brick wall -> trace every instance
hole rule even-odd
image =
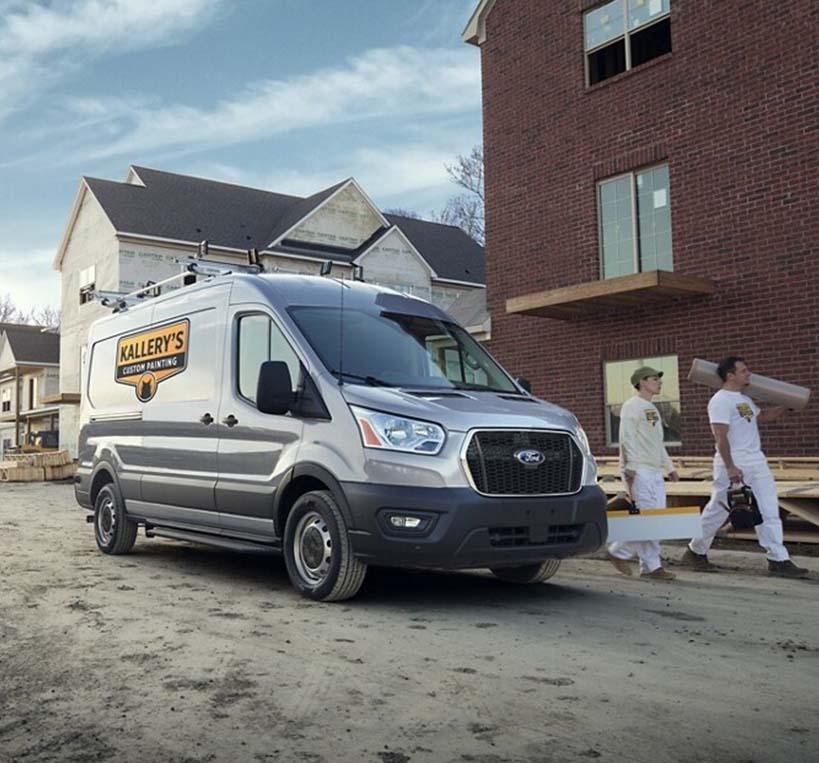
[[[819,72],[816,30],[819,26],[819,4],[808,0],[774,3],[764,0],[671,0],[672,53],[587,89],[584,80],[582,9],[594,5],[584,0],[498,0],[487,20],[487,39],[482,48],[487,211],[487,286],[492,319],[492,351],[513,373],[531,378],[535,393],[573,410],[587,429],[595,452],[606,453],[602,361],[676,352],[680,359],[683,453],[709,453],[713,448],[705,412],[710,391],[683,380],[694,356],[715,360],[728,353],[745,355],[753,371],[817,388],[819,315]],[[674,271],[714,279],[718,294],[647,308],[621,310],[571,323],[505,313],[506,298],[600,278],[595,182],[600,178],[662,161],[669,163]],[[769,454],[819,455],[819,401],[804,412],[763,428],[763,445]]]

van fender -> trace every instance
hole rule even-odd
[[[348,528],[352,528],[352,514],[345,493],[338,480],[323,466],[314,462],[304,462],[295,465],[290,469],[280,483],[274,497],[274,504],[273,511],[276,533],[279,537],[283,537],[284,533],[283,522],[280,521],[280,513],[283,508],[283,501],[288,493],[288,487],[297,479],[306,477],[315,479],[324,484],[334,497],[343,515]]]
[[[99,474],[105,470],[112,479],[107,481],[113,482],[120,496],[123,495],[119,478],[116,468],[110,461],[101,459],[93,466],[88,482],[88,491],[89,501],[93,504],[92,492],[94,484]]]

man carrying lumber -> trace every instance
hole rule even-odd
[[[680,562],[699,571],[716,571],[716,567],[706,557],[716,533],[728,518],[727,492],[733,483],[743,483],[751,488],[763,520],[755,529],[759,544],[767,551],[768,575],[787,577],[804,577],[809,571],[796,566],[791,560],[783,542],[783,533],[775,484],[760,443],[758,423],[774,420],[783,413],[784,408],[779,406],[761,409],[742,391],[750,384],[751,373],[743,358],[729,355],[718,366],[717,371],[724,384],[713,396],[708,404],[708,415],[716,446],[712,492],[711,497],[701,516],[703,537],[692,539]]]
[[[633,373],[629,380],[638,392],[622,405],[620,420],[620,468],[629,492],[638,509],[661,508],[666,506],[665,473],[673,481],[680,479],[665,448],[661,415],[651,399],[661,391],[663,372],[644,365]],[[609,560],[621,574],[632,575],[632,570],[629,561],[636,555],[639,559],[641,576],[662,580],[673,580],[675,575],[663,567],[660,555],[660,543],[656,541],[612,542],[608,548]]]

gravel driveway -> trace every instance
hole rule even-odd
[[[819,742],[819,559],[798,559],[814,571],[809,581],[767,579],[762,555],[743,552],[714,552],[723,574],[706,576],[682,570],[673,584],[621,577],[602,559],[567,561],[552,582],[529,587],[511,587],[484,573],[449,574],[372,569],[358,598],[339,604],[318,604],[299,597],[289,585],[282,560],[270,553],[242,554],[140,536],[132,554],[113,558],[99,553],[69,484],[0,485],[0,761],[371,761],[378,763],[557,761],[757,761],[814,761]]]

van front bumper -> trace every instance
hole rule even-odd
[[[480,495],[470,488],[427,488],[359,483],[341,483],[350,511],[351,526],[350,533],[355,555],[363,561],[378,565],[429,567],[456,569],[525,565],[592,552],[601,547],[607,537],[606,496],[598,486],[585,486],[577,494],[562,496],[511,497]],[[418,517],[426,523],[419,531],[392,526],[389,518],[394,515]]]

